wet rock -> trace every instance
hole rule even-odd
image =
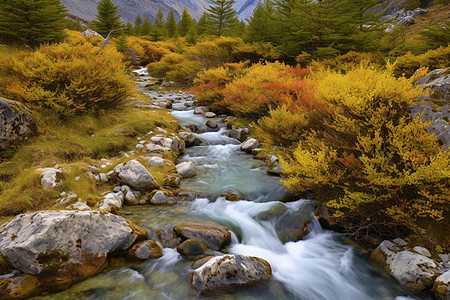
[[[195,199],[200,197],[200,195],[198,193],[194,192],[185,191],[183,192],[178,193],[177,198],[180,201],[191,201],[195,200]]]
[[[0,283],[0,299],[23,299],[31,296],[37,292],[39,288],[40,284],[38,279],[31,275],[25,274],[1,280]]]
[[[277,157],[273,155],[268,155],[266,158],[267,168],[267,172],[268,174],[279,175],[281,174],[283,170],[279,162],[278,157]]]
[[[127,252],[127,257],[131,259],[142,260],[154,259],[162,257],[163,255],[161,247],[154,241],[152,240],[148,240],[137,243]]]
[[[431,257],[431,254],[428,249],[427,249],[423,247],[421,247],[417,246],[412,249],[419,254],[427,257]]]
[[[196,168],[193,162],[191,161],[187,161],[176,165],[176,169],[178,174],[185,178],[192,177],[196,176],[197,174]]]
[[[235,193],[233,193],[225,195],[225,199],[229,201],[239,201],[244,199],[239,195]]]
[[[203,106],[198,106],[200,107],[196,107],[194,110],[194,114],[204,114],[210,110],[208,108]]]
[[[207,256],[202,258],[201,258],[195,261],[191,266],[193,269],[196,269],[200,267],[206,263],[212,258],[215,256]]]
[[[255,139],[250,137],[246,139],[245,142],[242,143],[239,150],[251,153],[253,149],[257,148],[259,146],[259,142]]]
[[[192,132],[194,133],[198,131],[199,128],[195,125],[193,124],[188,124],[190,125],[186,125],[186,128]]]
[[[137,190],[145,190],[159,188],[159,185],[150,173],[141,163],[136,160],[131,160],[126,163],[117,165],[114,169],[114,171],[118,179],[123,183]]]
[[[0,97],[0,150],[4,150],[15,144],[19,143],[36,134],[37,132],[37,127],[33,117],[32,116],[24,105],[18,102]]]
[[[203,254],[207,251],[207,247],[201,242],[197,240],[193,239],[189,239],[184,241],[176,247],[178,252],[183,255],[188,256],[195,256]]]
[[[139,203],[139,199],[135,194],[133,191],[129,190],[127,191],[126,191],[124,199],[125,200],[125,204],[130,205],[138,205]]]
[[[165,229],[167,230],[160,229],[154,230],[157,237],[165,249],[166,248],[175,248],[181,243],[181,239],[174,236],[173,230]]]
[[[98,272],[105,266],[108,256],[126,251],[130,247],[138,240],[145,239],[146,235],[145,231],[119,216],[97,211],[42,211],[18,215],[10,222],[0,227],[0,251],[6,261],[21,272],[33,275],[39,278],[43,284],[48,286],[63,285],[89,276]]]
[[[203,293],[234,286],[244,286],[254,284],[258,282],[270,280],[272,273],[271,267],[268,262],[260,258],[241,255],[225,255],[212,258],[205,264],[193,271],[191,282],[193,287]]]
[[[54,188],[62,185],[61,179],[62,175],[62,171],[60,169],[56,168],[45,168],[41,169],[37,169],[36,171],[40,172],[42,177],[41,178],[41,184],[44,189],[52,189]]]
[[[194,145],[195,139],[195,137],[193,133],[192,132],[188,132],[184,131],[186,132],[179,132],[179,136],[185,141],[185,146],[188,147]]]
[[[214,250],[218,250],[226,246],[230,243],[231,237],[230,232],[226,230],[221,226],[214,227],[206,225],[194,224],[181,224],[174,227],[174,231],[177,236],[183,239],[194,239],[200,241],[204,244],[210,249]]]
[[[257,216],[258,219],[264,221],[268,221],[273,218],[278,216],[284,213],[288,210],[288,207],[282,203],[276,203],[265,210],[261,211]]]
[[[159,191],[153,192],[150,198],[150,203],[154,205],[173,205],[177,203],[177,201],[174,196],[170,191],[166,191],[160,190]]]
[[[207,120],[206,125],[207,126],[210,128],[217,128],[218,126],[218,124],[214,121],[210,119],[211,120]]]
[[[234,128],[229,131],[229,137],[234,138],[240,141],[240,142],[244,142],[248,136],[249,131],[248,128],[242,128],[236,129]]]
[[[433,286],[434,296],[435,294],[436,299],[441,300],[446,300],[450,299],[450,270],[449,270],[444,273],[438,277],[436,279]]]
[[[212,112],[207,112],[203,115],[207,118],[212,118],[216,117],[216,114]]]
[[[181,181],[181,177],[177,175],[167,175],[163,177],[164,185],[165,186],[172,188],[178,188],[180,185]]]

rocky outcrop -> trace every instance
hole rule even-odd
[[[211,226],[199,224],[181,224],[174,227],[174,231],[175,235],[183,239],[192,239],[200,241],[206,246],[210,249],[215,250],[219,250],[226,246],[230,243],[231,237],[230,232],[225,229],[221,226],[217,224],[217,226]]]
[[[123,253],[137,241],[146,237],[146,232],[119,216],[95,211],[63,211],[42,211],[18,215],[11,221],[0,228],[0,252],[7,262],[20,271],[38,277],[43,285],[52,286],[64,285],[89,276],[98,272],[106,265],[107,259],[110,255]]]
[[[191,161],[187,161],[176,165],[176,169],[178,174],[185,178],[192,177],[196,176],[197,174],[196,168],[193,162]]]
[[[36,293],[40,285],[39,280],[35,277],[31,275],[24,274],[13,277],[9,278],[0,281],[0,299],[22,299],[27,298],[31,296]]]
[[[155,241],[151,240],[145,240],[147,241],[143,241],[136,244],[129,250],[127,254],[127,258],[132,259],[138,260],[142,260],[155,259],[163,256],[163,253],[161,248]]]
[[[401,239],[397,239],[392,242],[385,240],[373,251],[370,257],[371,259],[380,265],[405,288],[415,291],[422,291],[431,288],[435,280],[439,275],[439,270],[437,262],[425,256],[415,252],[414,250],[410,248],[406,242]]]
[[[84,36],[88,36],[88,37],[92,36],[96,36],[101,38],[104,39],[104,37],[102,36],[97,32],[91,29],[88,29],[84,31],[81,34]]]
[[[385,31],[388,32],[392,32],[396,26],[406,26],[411,25],[415,23],[415,17],[422,15],[427,13],[427,11],[421,8],[417,8],[412,11],[403,11],[403,9],[400,10],[390,15],[385,15],[383,18],[387,20],[390,20],[390,23],[388,27],[387,27]]]
[[[114,169],[115,174],[119,181],[137,190],[147,190],[152,189],[159,188],[159,185],[150,173],[141,163],[136,160],[131,160],[126,163],[117,165]]]
[[[200,267],[194,270],[191,281],[193,287],[203,293],[234,286],[244,286],[271,279],[272,272],[271,267],[268,262],[260,258],[241,255],[225,255],[212,258]]]
[[[9,148],[9,147],[25,140],[29,137],[37,133],[37,127],[33,117],[25,106],[18,102],[0,97],[0,151]]]
[[[256,140],[256,139],[249,137],[241,144],[240,149],[241,151],[245,151],[246,152],[251,153],[253,149],[257,148],[259,145],[259,141]]]

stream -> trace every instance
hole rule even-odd
[[[169,230],[174,225],[187,222],[215,222],[227,227],[232,233],[232,240],[228,252],[259,257],[269,261],[274,277],[268,282],[229,291],[224,291],[205,296],[199,294],[190,287],[191,265],[196,260],[183,257],[174,249],[164,248],[162,258],[141,262],[131,262],[121,258],[114,258],[107,269],[98,275],[74,285],[66,291],[36,298],[43,299],[232,299],[240,300],[261,299],[339,300],[388,299],[402,300],[411,299],[430,299],[423,295],[413,294],[404,290],[392,279],[378,271],[361,251],[345,242],[345,237],[332,231],[322,230],[313,214],[316,202],[307,200],[283,202],[291,197],[278,177],[267,175],[265,163],[238,149],[241,142],[223,135],[225,129],[219,118],[215,119],[220,128],[212,129],[205,127],[206,119],[203,115],[194,115],[194,98],[186,92],[168,93],[161,94],[155,91],[145,91],[146,81],[137,84],[147,94],[162,101],[169,99],[174,102],[169,112],[184,126],[194,124],[206,132],[194,135],[205,141],[204,145],[187,148],[185,154],[178,158],[177,162],[191,160],[196,164],[198,176],[182,180],[181,189],[198,193],[203,196],[192,201],[184,201],[174,206],[124,206],[123,211],[127,218],[148,230],[160,229]],[[292,232],[306,220],[310,220],[308,234],[301,240],[292,242]],[[238,193],[244,200],[232,202],[224,199],[223,194]],[[144,76],[142,80],[152,80]]]

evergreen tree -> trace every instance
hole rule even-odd
[[[435,49],[441,46],[445,47],[450,44],[450,21],[446,20],[441,23],[439,23],[420,32],[421,37],[426,43],[426,50]]]
[[[205,10],[208,12],[208,20],[212,23],[213,29],[213,33],[218,36],[221,36],[234,25],[235,25],[237,21],[236,16],[236,11],[234,10],[233,5],[236,2],[233,0],[211,0],[212,4]]]
[[[135,18],[134,27],[134,32],[136,36],[140,36],[141,32],[142,20],[140,15],[139,15]]]
[[[132,23],[128,21],[126,25],[126,31],[125,31],[127,35],[133,35],[134,33],[134,29],[132,24],[130,24]]]
[[[122,52],[122,53],[126,51],[128,49],[128,45],[126,40],[125,35],[121,34],[117,39],[115,44],[116,46],[117,51]]]
[[[165,23],[167,35],[170,38],[172,38],[176,36],[177,24],[174,15],[173,10],[171,10],[168,15],[167,17],[166,24]]]
[[[110,0],[101,0],[98,4],[97,8],[97,12],[96,19],[93,23],[94,28],[97,32],[105,37],[108,35],[111,30],[116,29],[123,27],[123,23],[120,20],[120,16],[117,12],[117,6]]]
[[[65,17],[66,8],[58,0],[0,0],[0,40],[6,42],[21,42],[33,47],[43,43],[61,41],[64,37],[63,30],[66,24]]]
[[[152,31],[152,24],[149,18],[145,16],[144,21],[140,29],[140,34],[143,36],[147,36],[151,35]]]
[[[210,28],[212,28],[212,25],[208,18],[208,15],[205,11],[205,14],[204,12],[196,25],[196,31],[197,35],[202,35],[209,34]]]
[[[160,5],[159,10],[156,16],[153,30],[151,34],[152,40],[155,41],[159,41],[164,39],[165,35],[164,16],[163,12],[162,14],[161,6]]]
[[[186,41],[191,44],[196,44],[197,42],[197,34],[194,27],[191,27],[191,28],[186,36]]]
[[[273,21],[274,15],[273,7],[269,1],[264,2],[263,4],[260,0],[258,4],[253,13],[253,14],[248,21],[248,25],[246,29],[246,40],[250,42],[268,42],[272,41],[273,35],[272,33],[274,25]]]
[[[178,25],[178,32],[180,36],[186,36],[193,26],[194,24],[194,22],[189,13],[188,13],[186,8],[184,8],[181,18],[181,19]]]

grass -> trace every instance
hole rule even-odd
[[[104,112],[98,115],[86,115],[74,117],[67,120],[61,120],[52,114],[36,113],[40,128],[39,135],[29,140],[24,144],[14,149],[9,149],[3,154],[3,158],[0,164],[0,216],[6,216],[15,215],[26,211],[42,209],[51,207],[62,191],[77,193],[81,199],[93,203],[101,199],[101,193],[110,190],[110,184],[100,183],[89,176],[88,165],[99,165],[100,158],[111,158],[111,169],[118,163],[138,157],[122,158],[115,158],[119,152],[133,150],[137,142],[136,137],[141,136],[157,127],[161,127],[167,130],[169,134],[178,130],[178,124],[172,116],[163,110],[150,111],[133,108],[124,108],[117,111]],[[52,167],[57,164],[64,169],[64,178],[62,186],[49,191],[43,190],[40,185],[40,174],[35,170],[39,168]],[[158,182],[162,183],[162,178],[169,170],[157,169],[151,170]]]

